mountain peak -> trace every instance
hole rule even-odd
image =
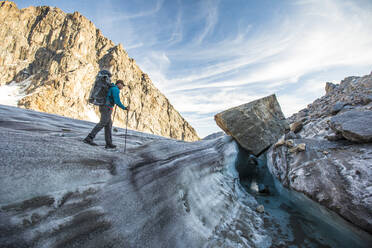
[[[131,129],[177,139],[192,141],[199,139],[194,129],[187,122],[174,108],[169,101],[154,85],[149,77],[144,77],[145,73],[139,68],[134,59],[130,58],[121,44],[116,45],[99,31],[92,22],[78,12],[68,14],[59,9],[46,6],[40,7],[30,7],[19,10],[13,2],[1,1],[0,26],[1,33],[0,40],[2,45],[0,49],[0,70],[5,73],[0,74],[0,90],[2,85],[11,85],[17,89],[14,105],[39,111],[56,114],[79,119],[97,121],[99,115],[98,108],[88,104],[87,99],[96,76],[99,70],[106,69],[110,70],[113,76],[112,81],[123,80],[126,86],[122,91],[122,102],[130,108],[128,126]],[[122,127],[126,126],[126,111],[117,111],[114,124]]]

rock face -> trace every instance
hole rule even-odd
[[[240,145],[257,156],[271,145],[276,142],[279,137],[289,128],[275,95],[271,95],[255,101],[232,108],[215,115],[215,120],[218,126],[228,134],[234,137]]]
[[[93,23],[77,12],[71,14],[67,14],[57,8],[47,7],[31,7],[19,10],[14,2],[7,1],[0,1],[0,68],[2,72],[0,76],[0,90],[2,85],[9,85],[19,88],[17,106],[84,120],[98,120],[98,108],[87,104],[88,95],[98,71],[102,69],[109,69],[113,75],[112,81],[122,79],[127,84],[121,93],[124,104],[129,106],[130,110],[128,126],[132,129],[188,141],[194,141],[199,139],[195,131],[181,116],[173,107],[165,96],[155,88],[148,76],[140,70],[133,59],[129,58],[121,44],[117,45],[103,36]],[[124,127],[126,116],[125,111],[117,111],[115,125]]]
[[[282,137],[286,140],[291,139],[295,146],[302,143],[306,145],[306,149],[295,153],[288,152],[291,148],[284,145],[279,145],[271,147],[267,155],[269,169],[276,178],[286,187],[303,193],[308,197],[334,211],[347,220],[368,232],[372,234],[372,153],[371,132],[371,118],[372,102],[368,100],[372,92],[372,74],[362,77],[349,77],[342,81],[339,85],[327,83],[326,88],[326,95],[315,101],[306,108],[288,119],[292,123],[300,121],[304,123],[302,130],[296,134],[298,136]]]
[[[365,111],[351,110],[331,118],[330,123],[330,127],[336,132],[341,134],[344,138],[354,142],[365,143],[372,142],[372,111]]]

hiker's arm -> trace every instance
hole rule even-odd
[[[113,93],[114,103],[124,110],[127,110],[127,108],[121,103],[119,93],[120,92],[117,88],[117,90],[114,90]]]

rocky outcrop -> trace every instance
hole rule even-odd
[[[47,7],[31,7],[24,9],[18,9],[14,2],[6,1],[0,1],[0,68],[2,72],[0,76],[0,90],[2,85],[11,85],[19,88],[20,99],[16,104],[22,107],[84,120],[97,120],[98,108],[87,104],[88,95],[98,71],[102,69],[109,69],[113,75],[112,81],[123,79],[126,85],[121,94],[123,102],[130,107],[128,127],[133,129],[182,140],[191,141],[199,139],[195,131],[174,108],[168,100],[153,84],[148,76],[138,67],[133,59],[129,57],[121,44],[117,45],[103,36],[93,23],[79,13],[67,14],[57,8]],[[125,126],[126,112],[118,110],[115,121],[116,126]]]
[[[218,126],[228,134],[234,137],[240,145],[250,152],[257,156],[271,145],[276,142],[281,135],[289,128],[275,95],[271,95],[252,102],[235,107],[222,112],[215,115],[215,120]]]
[[[365,111],[351,110],[331,118],[330,122],[330,126],[337,134],[341,134],[344,138],[354,142],[365,143],[372,142],[372,111]]]
[[[278,145],[271,147],[267,155],[269,169],[276,178],[286,187],[303,193],[310,198],[332,210],[350,222],[372,234],[372,164],[371,117],[372,103],[369,99],[372,93],[372,74],[362,77],[349,77],[337,84],[326,83],[326,95],[316,100],[306,108],[289,118],[290,123],[303,122],[303,128],[296,134],[287,135],[282,137],[283,142],[278,142]],[[284,145],[290,140],[295,147],[300,144],[305,144],[305,149],[291,153],[291,146]]]

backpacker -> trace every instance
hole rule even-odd
[[[91,89],[88,102],[91,103],[95,105],[104,105],[106,101],[106,97],[109,89],[111,85],[111,81],[110,76],[111,78],[111,74],[109,71],[105,70],[101,70],[96,77],[93,88]]]

